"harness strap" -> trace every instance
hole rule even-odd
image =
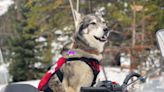
[[[71,61],[80,60],[84,62],[88,65],[89,65],[93,72],[94,77],[91,85],[92,87],[96,82],[97,76],[99,73],[100,72],[99,67],[100,64],[98,60],[93,58],[79,57],[81,58],[77,57],[72,57],[74,58],[68,58],[64,60],[69,61]]]
[[[63,74],[60,70],[59,68],[56,72],[57,76],[62,83],[63,80]]]
[[[86,62],[87,61],[88,61],[91,62],[89,61],[96,62],[96,64],[100,64],[98,60],[93,58],[79,57],[81,58],[77,57],[73,57],[71,58],[67,58],[64,60],[69,61],[81,60]]]
[[[48,92],[52,92],[52,90],[48,87],[48,83],[52,75],[53,76],[55,74],[57,74],[58,77],[61,82],[63,81],[63,74],[60,70],[60,68],[64,63],[72,61],[79,60],[84,62],[92,69],[94,77],[91,85],[92,86],[96,83],[96,79],[99,72],[100,71],[99,68],[100,65],[97,59],[91,58],[82,57],[78,58],[80,57],[66,58],[66,59],[63,57],[62,57],[48,70],[42,78],[40,82],[39,81],[38,90]]]
[[[60,74],[58,70],[59,70],[60,67],[65,63],[65,58],[64,57],[59,58],[59,60],[55,64],[51,66],[51,68],[42,77],[38,85],[38,90],[43,91],[43,90],[47,90],[49,88],[47,86],[50,79],[53,75],[56,74],[57,71],[58,71],[58,76],[62,76],[62,75],[60,75]],[[59,78],[61,81],[62,79],[60,79],[60,77]],[[62,78],[62,77],[61,78]]]

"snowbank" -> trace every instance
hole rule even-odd
[[[114,67],[104,67],[105,72],[108,80],[114,81],[120,84],[122,84],[126,76],[129,72],[129,70],[126,70],[126,69],[122,71],[121,72],[120,68]],[[98,76],[98,81],[100,81],[105,80],[104,74],[102,68],[101,69],[100,74]]]
[[[30,80],[32,81],[28,81],[16,82],[13,84],[28,84],[33,86],[37,88],[40,80]]]

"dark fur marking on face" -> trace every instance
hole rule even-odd
[[[97,22],[101,22],[101,20],[99,16],[92,14],[93,15],[88,15],[84,17],[80,24],[79,31],[78,30],[79,34],[80,34],[84,33],[81,31],[86,28],[91,24],[93,25],[92,19],[93,20],[94,19],[96,19]],[[97,18],[95,18],[95,17],[96,17]],[[94,21],[94,23],[95,23],[95,22]]]
[[[79,29],[79,33],[82,34],[82,30],[88,27],[90,23],[91,22],[87,22],[83,21],[79,24],[81,24]],[[90,19],[90,21],[91,21],[91,20]]]

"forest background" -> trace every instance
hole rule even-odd
[[[75,29],[74,26],[74,22],[71,11],[69,0],[14,0],[14,4],[9,8],[8,12],[0,16],[0,46],[3,52],[5,63],[10,62],[9,69],[10,73],[13,77],[12,78],[14,82],[18,81],[22,81],[36,79],[40,78],[46,70],[46,68],[50,65],[52,61],[52,57],[54,53],[52,46],[53,41],[56,41],[59,36],[55,34],[60,31],[70,39]],[[157,47],[155,36],[155,32],[160,29],[164,28],[164,4],[163,0],[80,0],[79,10],[81,14],[85,14],[94,13],[98,9],[103,10],[104,16],[108,24],[109,29],[115,31],[121,35],[115,37],[113,42],[112,40],[107,44],[106,53],[104,56],[107,56],[106,61],[112,61],[115,66],[116,61],[115,57],[122,52],[129,52],[135,58],[139,57],[139,55],[146,53],[147,50],[153,49]],[[36,64],[40,63],[45,67],[36,68]],[[37,41],[41,37],[46,40],[41,41]],[[75,7],[76,5],[76,0],[72,0]],[[141,61],[136,59],[135,62],[139,62]]]

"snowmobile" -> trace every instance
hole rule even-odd
[[[80,92],[128,92],[128,90],[126,88],[134,82],[138,80],[139,80],[143,82],[145,81],[143,77],[137,73],[131,72],[133,73],[131,73],[128,75],[126,77],[122,85],[119,84],[115,82],[106,80],[107,81],[101,81],[97,83],[95,87],[81,87],[81,88]],[[39,92],[38,89],[28,84],[11,84],[7,85],[4,89],[0,90],[0,92]],[[138,77],[136,78],[138,79],[128,84],[129,80],[132,80],[130,79],[134,77]]]
[[[98,83],[97,84],[95,87],[83,87],[81,88],[81,92],[128,92],[127,87],[132,84],[136,82],[136,81],[145,82],[145,78],[140,75],[140,74],[134,72],[130,72],[132,73],[128,74],[124,80],[122,85],[118,84],[117,82],[105,80],[106,81],[101,81]],[[129,81],[134,77],[138,78],[137,79],[132,81],[132,82],[129,83]]]

